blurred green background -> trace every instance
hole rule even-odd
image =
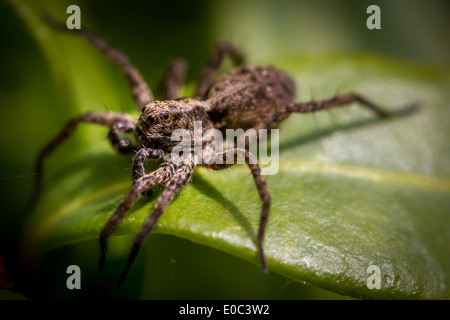
[[[91,104],[85,110],[95,110],[97,105],[106,105],[117,110],[132,111],[131,100],[119,72],[100,59],[86,78],[61,79],[72,66],[56,65],[48,62],[58,54],[72,57],[83,64],[83,51],[48,50],[41,41],[50,41],[28,17],[44,9],[63,22],[68,16],[64,11],[70,3],[80,5],[82,14],[82,26],[90,28],[126,53],[141,71],[151,87],[155,88],[169,59],[178,56],[185,58],[189,64],[187,83],[192,85],[215,43],[219,41],[230,41],[243,50],[251,62],[266,61],[271,58],[332,53],[369,52],[429,65],[449,67],[450,58],[450,3],[446,1],[364,1],[358,0],[336,1],[229,1],[57,1],[4,1],[0,3],[0,51],[1,151],[0,180],[1,184],[0,251],[11,288],[30,298],[164,298],[211,298],[284,299],[345,298],[305,284],[294,283],[274,274],[262,276],[259,267],[218,251],[168,236],[155,235],[135,267],[126,287],[119,291],[115,289],[116,277],[125,260],[132,236],[116,237],[109,268],[101,273],[97,270],[98,244],[91,241],[54,250],[29,270],[19,268],[19,252],[26,200],[31,188],[33,159],[44,142],[60,128],[78,101],[86,100],[70,90],[81,81],[96,83],[99,95],[92,95]],[[66,269],[69,264],[78,264],[83,271],[83,291],[70,291],[65,287]],[[367,30],[366,25],[366,7],[376,3],[381,9],[381,30]],[[109,90],[118,92],[112,101],[101,95]]]

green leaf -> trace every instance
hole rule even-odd
[[[266,233],[265,244],[269,270],[294,280],[307,282],[335,292],[360,298],[413,298],[444,299],[450,297],[450,258],[448,254],[450,241],[450,157],[448,144],[450,107],[449,72],[377,56],[362,55],[328,55],[312,57],[280,57],[259,61],[285,69],[294,79],[299,89],[298,100],[331,97],[337,92],[357,92],[380,105],[393,110],[415,103],[419,104],[420,112],[407,117],[384,120],[377,119],[370,112],[355,105],[321,113],[291,116],[280,128],[280,165],[278,174],[265,177],[272,197],[271,213]],[[41,252],[64,245],[97,238],[100,230],[131,185],[131,156],[116,155],[106,138],[107,129],[84,126],[47,161],[44,193],[30,219],[24,242],[24,252]],[[255,263],[258,259],[255,244],[261,204],[250,174],[246,166],[240,165],[222,172],[215,172],[202,168],[197,169],[191,182],[163,215],[154,232],[172,235],[221,250]],[[71,117],[84,111],[114,109],[133,112],[131,107],[113,107],[133,104],[127,93],[126,83],[114,66],[81,39],[68,35],[54,34],[31,13],[28,17],[21,12],[27,22],[34,21],[46,35],[45,42],[39,33],[37,38],[46,51],[53,70],[57,71],[61,86],[70,97],[65,118],[44,128],[49,137]],[[141,197],[117,229],[115,235],[136,233],[154,205],[155,198]],[[371,274],[366,271],[372,265],[379,266],[381,274],[381,289],[369,289],[367,283]]]

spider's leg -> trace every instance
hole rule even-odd
[[[382,108],[361,96],[353,93],[348,94],[338,95],[331,98],[320,100],[315,100],[303,103],[296,103],[286,106],[285,110],[277,113],[273,116],[274,128],[280,122],[288,117],[292,112],[307,113],[332,108],[334,107],[347,105],[351,103],[356,102],[376,113],[380,117],[389,117],[402,115],[406,115],[414,111],[416,106],[412,106],[395,111],[389,111]]]
[[[224,169],[236,164],[238,157],[243,158],[250,169],[256,186],[261,199],[263,203],[257,238],[258,244],[258,249],[261,265],[264,273],[268,273],[263,245],[265,230],[269,214],[271,198],[265,181],[261,173],[261,170],[256,158],[251,153],[244,149],[234,148],[218,154],[213,159],[222,159],[221,163],[214,162],[210,164],[202,163],[203,166],[216,170]],[[227,163],[226,159],[233,158],[233,163]]]
[[[145,221],[142,228],[137,235],[134,244],[130,253],[125,267],[122,272],[118,282],[118,287],[121,287],[131,267],[134,262],[141,247],[163,213],[172,201],[176,194],[180,192],[186,184],[190,181],[193,170],[193,165],[187,165],[178,168],[172,178],[167,184],[164,190],[158,198],[152,211]]]
[[[79,29],[68,30],[65,24],[61,24],[45,13],[43,17],[52,28],[59,31],[68,32],[79,33],[93,45],[101,51],[108,57],[117,63],[121,68],[128,80],[137,109],[140,111],[147,102],[154,100],[153,95],[147,84],[138,70],[129,60],[127,56],[119,50],[111,46],[104,40],[85,28]]]
[[[211,86],[214,80],[215,75],[226,55],[229,55],[232,59],[234,64],[237,65],[242,64],[244,60],[244,57],[242,53],[234,47],[227,43],[223,42],[216,45],[206,65],[203,69],[199,79],[197,83],[196,92],[196,97],[204,98],[208,90]]]
[[[159,85],[157,90],[161,97],[165,100],[173,100],[179,97],[179,93],[182,86],[184,82],[187,65],[183,59],[178,58],[172,60],[168,68],[164,77]]]
[[[135,147],[132,145],[131,141],[121,136],[124,133],[132,133],[135,128],[135,122],[127,121],[128,122],[120,121],[116,121],[111,127],[108,137],[115,149],[121,153],[128,153],[132,151]]]
[[[69,121],[61,131],[45,146],[41,150],[38,155],[35,165],[35,175],[33,189],[29,204],[28,204],[27,209],[31,209],[31,208],[38,197],[42,187],[42,176],[44,160],[63,142],[73,133],[78,124],[82,122],[100,124],[106,126],[111,127],[110,136],[113,144],[117,142],[116,147],[121,151],[121,145],[129,145],[129,143],[121,142],[117,135],[120,130],[114,128],[115,125],[124,127],[125,128],[134,128],[134,121],[132,117],[126,114],[114,112],[90,112],[78,116]]]
[[[124,197],[119,205],[102,229],[100,233],[100,242],[101,256],[99,265],[102,270],[104,266],[107,248],[107,241],[117,226],[123,218],[129,209],[136,201],[141,194],[165,183],[169,181],[174,174],[173,165],[163,165],[158,169],[148,174],[142,176],[135,181],[132,187]]]
[[[145,104],[154,99],[153,95],[146,82],[136,67],[135,68],[126,55],[119,50],[109,45],[107,42],[91,32],[85,29],[79,29],[81,30],[74,29],[83,35],[87,40],[101,51],[108,57],[117,63],[118,63],[128,80],[137,109],[141,111]]]

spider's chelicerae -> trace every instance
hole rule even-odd
[[[117,150],[124,153],[136,152],[133,162],[132,178],[133,183],[130,189],[100,232],[100,246],[101,250],[100,267],[104,265],[108,238],[140,195],[160,186],[165,186],[143,226],[137,235],[126,265],[119,279],[119,287],[122,284],[141,247],[161,216],[174,198],[190,180],[195,166],[194,162],[178,165],[171,160],[170,153],[176,142],[171,140],[172,133],[177,129],[187,129],[192,133],[195,121],[200,121],[204,130],[216,128],[222,131],[229,129],[274,129],[293,112],[307,113],[357,102],[371,110],[381,117],[393,115],[356,94],[344,94],[327,99],[295,104],[295,86],[290,77],[280,70],[267,66],[243,65],[243,54],[230,44],[221,43],[216,46],[201,74],[196,87],[195,97],[179,98],[178,93],[183,81],[186,64],[180,59],[173,60],[161,87],[163,101],[157,101],[141,75],[125,55],[89,31],[84,29],[71,31],[80,34],[120,66],[129,81],[136,106],[142,113],[137,121],[127,114],[115,112],[91,112],[80,115],[69,121],[60,133],[40,151],[36,165],[36,173],[35,190],[41,190],[43,160],[73,132],[79,123],[94,123],[109,127],[109,139]],[[218,155],[224,157],[231,153],[235,158],[239,155],[243,156],[251,172],[262,202],[262,210],[257,237],[257,247],[263,272],[267,272],[263,244],[265,228],[269,217],[270,195],[258,164],[252,161],[252,154],[244,149],[230,148]],[[238,66],[215,80],[216,73],[226,55]],[[162,159],[163,163],[159,169],[149,173],[145,173],[144,164],[147,159]],[[221,170],[234,164],[216,162],[200,164],[214,170]],[[125,137],[126,132],[134,134],[135,139],[134,143]]]

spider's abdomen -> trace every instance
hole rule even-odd
[[[215,122],[217,128],[222,130],[227,129],[236,129],[240,128],[246,130],[250,128],[259,129],[265,128],[269,129],[274,128],[279,124],[273,122],[273,116],[278,112],[284,111],[285,107],[294,102],[295,96],[295,86],[291,78],[282,71],[266,66],[240,66],[218,78],[208,91],[206,98],[211,107],[208,111],[211,120]]]

